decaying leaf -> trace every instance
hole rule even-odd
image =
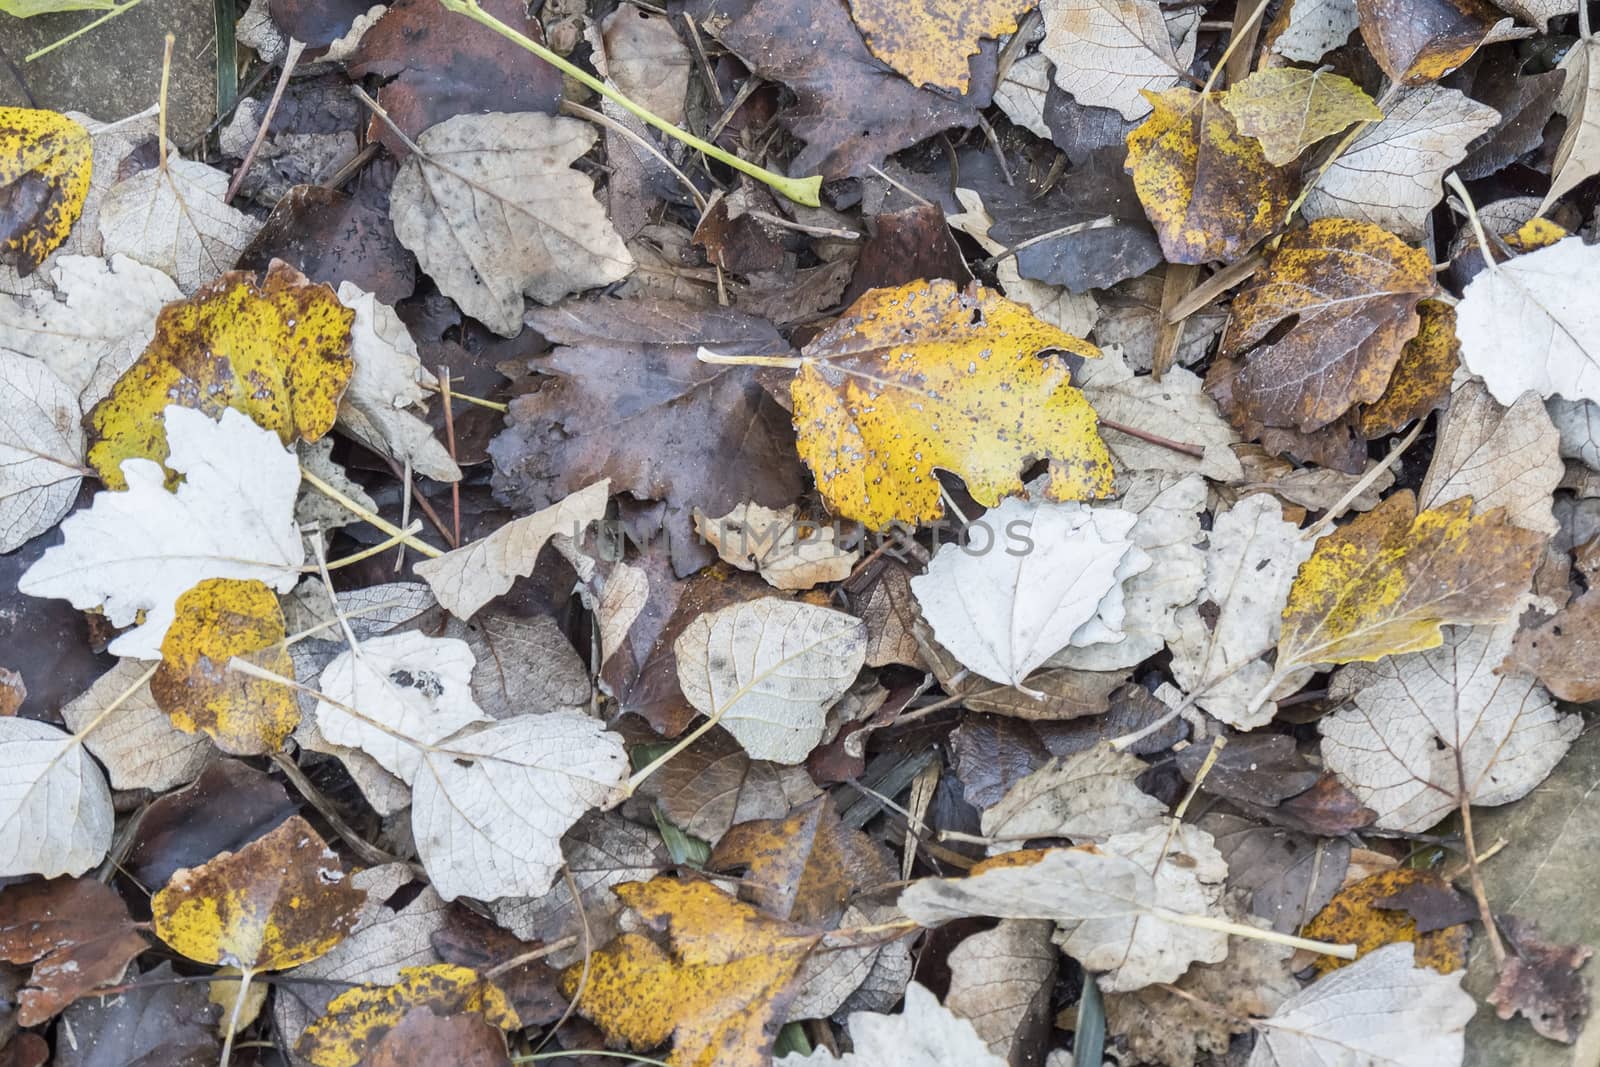
[[[1465,967],[1469,930],[1460,917],[1475,917],[1475,910],[1437,873],[1415,868],[1399,867],[1376,873],[1341,889],[1304,927],[1304,937],[1357,945],[1357,959],[1385,946],[1401,942],[1413,944],[1415,964],[1447,975]],[[1394,906],[1393,897],[1418,891],[1452,896],[1463,906],[1454,923],[1440,927],[1423,928],[1405,908]],[[1315,965],[1318,975],[1350,966],[1352,962],[1329,956],[1320,956]]]
[[[1356,122],[1380,121],[1385,116],[1362,89],[1349,79],[1321,70],[1280,67],[1256,71],[1223,93],[1221,103],[1234,118],[1239,133],[1259,140],[1268,162],[1278,167],[1294,161],[1304,149],[1326,137],[1343,131]]]
[[[698,711],[717,722],[738,740],[752,758],[791,764],[801,763],[822,738],[825,711],[850,687],[865,660],[866,629],[860,621],[838,611],[766,596],[700,616],[683,631],[674,644],[678,679],[684,695]]]
[[[1497,806],[1520,798],[1544,780],[1582,728],[1580,717],[1560,714],[1550,696],[1531,675],[1502,670],[1501,665],[1510,650],[1514,626],[1450,627],[1442,644],[1416,655],[1390,657],[1341,669],[1329,688],[1332,698],[1352,701],[1351,706],[1319,721],[1324,762],[1378,815],[1378,826],[1388,829],[1422,832],[1465,803]]]
[[[891,0],[850,0],[851,15],[873,54],[906,77],[914,86],[943,88],[964,94],[969,88],[969,58],[979,53],[979,39],[1002,36],[1017,29],[1017,16],[1026,5],[1025,0],[982,0],[978,4],[962,0],[938,0],[911,8]]]
[[[1459,365],[1460,344],[1455,331],[1456,315],[1454,307],[1434,299],[1425,299],[1417,305],[1420,322],[1418,332],[1404,347],[1384,393],[1375,403],[1362,407],[1358,425],[1359,433],[1370,439],[1402,430],[1414,421],[1443,406],[1450,397],[1454,375]]]
[[[424,131],[416,140],[422,151],[409,156],[394,181],[390,206],[396,234],[438,286],[466,312],[503,336],[514,336],[522,330],[524,294],[548,305],[573,292],[618,281],[632,272],[635,262],[593,195],[591,179],[569,166],[592,146],[597,136],[592,127],[577,120],[534,113],[460,114]]]
[[[718,841],[734,825],[754,820],[783,819],[791,809],[817,796],[817,788],[803,768],[752,759],[725,730],[713,730],[676,756],[647,781],[646,791],[656,797],[673,822],[688,833],[710,842]]]
[[[1138,119],[1150,111],[1152,103],[1140,95],[1142,91],[1165,91],[1184,79],[1195,55],[1197,22],[1191,12],[1175,12],[1168,16],[1154,0],[1046,0],[1040,5],[1046,33],[1039,50],[1055,64],[1055,84],[1083,105],[1116,109],[1127,119]]]
[[[1541,937],[1537,924],[1508,915],[1496,918],[1510,945],[1496,985],[1487,999],[1500,1019],[1509,1020],[1520,1012],[1541,1036],[1557,1041],[1573,1044],[1584,1026],[1589,1007],[1586,979],[1578,973],[1594,952],[1589,945],[1552,944]]]
[[[804,361],[791,386],[798,447],[832,511],[878,530],[896,521],[919,523],[938,519],[943,512],[935,467],[960,475],[974,499],[990,507],[1022,489],[1020,470],[1029,460],[1052,459],[1048,499],[1060,501],[1107,495],[1113,474],[1092,407],[1070,383],[1067,363],[1059,356],[1039,357],[1047,349],[1093,357],[1095,346],[1038,321],[1028,310],[985,289],[963,291],[943,280],[869,291],[803,350]]]
[[[1302,62],[1317,63],[1330,51],[1343,45],[1360,24],[1355,0],[1290,0],[1268,34],[1272,51],[1288,59]]]
[[[1565,75],[1555,109],[1568,120],[1553,161],[1551,186],[1538,209],[1542,215],[1561,197],[1600,169],[1600,44],[1592,36],[1575,42],[1564,57],[1559,68]]]
[[[888,1064],[909,1067],[1006,1067],[1007,1058],[994,1052],[969,1021],[939,1003],[935,995],[914,981],[906,987],[904,1010],[898,1015],[891,1016],[868,1012],[852,1012],[848,1024],[854,1050],[840,1057],[821,1047],[804,1056],[790,1055],[776,1061],[784,1067],[877,1067]]]
[[[0,877],[36,874],[51,878],[64,874],[78,876],[101,860],[110,846],[114,819],[110,792],[97,766],[83,749],[81,738],[36,720],[8,716],[0,718],[0,837]]]
[[[9,552],[55,525],[70,509],[81,481],[84,442],[76,396],[45,364],[0,348],[0,405],[6,413],[0,424],[0,553]]]
[[[1503,507],[1510,523],[1551,536],[1559,529],[1551,510],[1551,500],[1565,472],[1559,453],[1559,435],[1537,393],[1526,393],[1508,407],[1500,406],[1479,382],[1466,382],[1453,393],[1439,430],[1431,464],[1418,494],[1419,508],[1436,507],[1461,497],[1471,497],[1475,515]]]
[[[79,217],[90,186],[93,146],[88,132],[81,124],[53,111],[26,108],[0,107],[0,201],[0,262],[15,266],[22,277],[31,274],[65,239]]]
[[[16,1000],[16,1024],[33,1027],[48,1021],[70,1004],[99,986],[116,983],[131,960],[149,947],[129,915],[127,907],[116,891],[93,879],[77,878],[12,885],[0,892],[0,958],[12,964],[32,964],[31,974]]]
[[[398,981],[390,985],[357,987],[339,994],[329,1004],[324,1015],[305,1030],[297,1044],[297,1052],[317,1067],[357,1067],[409,1013],[421,1007],[445,1016],[469,1013],[509,1031],[521,1024],[502,989],[469,968],[447,964],[402,969]]]
[[[303,818],[296,816],[236,852],[221,854],[199,867],[179,870],[151,902],[155,933],[175,951],[205,964],[235,966],[245,971],[283,970],[317,959],[344,939],[361,913],[367,893],[350,885],[337,857]]]
[[[1592,589],[1550,617],[1531,622],[1516,634],[1509,655],[1503,668],[1534,675],[1552,694],[1564,700],[1586,702],[1600,699],[1600,675],[1595,671],[1596,656],[1600,654],[1600,592]]]
[[[1017,782],[1000,801],[982,812],[982,834],[992,839],[991,851],[1016,851],[1026,839],[1063,837],[1076,842],[1095,841],[1154,825],[1166,812],[1165,804],[1138,789],[1135,780],[1148,766],[1130,753],[1119,752],[1107,745],[1098,745],[1060,761],[1054,760]]]
[[[1080,386],[1099,417],[1135,431],[1203,448],[1200,458],[1180,452],[1104,424],[1100,432],[1118,470],[1151,470],[1178,474],[1199,473],[1215,481],[1234,482],[1245,474],[1231,447],[1239,436],[1218,413],[1214,401],[1203,392],[1201,378],[1183,366],[1170,367],[1159,380],[1149,374],[1134,374],[1118,348],[1108,345],[1101,360],[1085,364],[1080,373]]]
[[[840,582],[851,575],[860,552],[836,545],[837,530],[798,518],[798,508],[793,505],[778,511],[748,502],[717,518],[695,512],[697,533],[713,546],[724,561],[745,571],[755,570],[774,587],[783,590],[805,590],[825,582]]]
[[[35,596],[60,596],[82,609],[100,607],[113,625],[141,624],[110,643],[113,654],[158,659],[162,640],[175,617],[176,598],[198,581],[210,577],[258,579],[284,593],[298,581],[305,551],[292,514],[300,474],[294,457],[275,436],[229,408],[217,422],[197,411],[171,405],[164,414],[168,467],[186,477],[174,493],[165,489],[166,469],[151,460],[131,459],[122,468],[128,491],[98,493],[92,506],[73,515],[63,525],[64,543],[47,551],[19,580],[19,591]]]
[[[254,237],[261,224],[223,201],[230,175],[205,164],[169,155],[164,166],[152,167],[113,184],[105,197],[98,220],[105,254],[108,258],[121,254],[169,275],[184,293],[193,293],[230,269]]]
[[[1138,195],[1158,233],[1163,251],[1170,262],[1186,264],[1236,260],[1281,223],[1292,199],[1293,181],[1287,172],[1268,163],[1258,140],[1241,135],[1217,92],[1203,95],[1181,88],[1146,95],[1155,110],[1127,139],[1128,161]]]
[[[766,916],[706,883],[661,878],[618,886],[617,893],[651,929],[667,932],[668,948],[638,933],[625,933],[591,956],[577,1010],[598,1024],[609,1038],[639,1050],[649,1050],[672,1040],[674,1067],[714,1063],[731,1067],[760,1067],[767,1062],[785,1002],[795,991],[791,981],[819,935]],[[586,966],[577,963],[563,975],[563,993],[577,995]]]
[[[947,1008],[968,1021],[994,1055],[1010,1060],[1043,1034],[1048,1018],[1050,990],[1057,973],[1059,954],[1050,940],[1054,925],[1045,920],[1004,920],[992,929],[970,935],[950,953],[951,985],[946,998]]]
[[[63,1016],[62,1029],[73,1034],[77,1045],[64,1041],[56,1051],[56,1067],[119,1067],[118,1056],[122,1063],[157,1062],[182,1067],[201,1067],[218,1061],[217,1008],[208,1001],[205,985],[180,981],[171,964],[165,962],[138,975],[132,987],[115,996],[84,998],[67,1009]]]
[[[165,462],[168,449],[162,412],[174,403],[215,418],[230,407],[247,415],[259,426],[274,431],[285,446],[297,439],[315,441],[331,430],[352,370],[349,349],[351,313],[339,304],[329,287],[311,284],[294,269],[279,263],[259,281],[251,274],[231,273],[196,292],[190,300],[167,306],[157,318],[155,337],[138,360],[85,419],[90,432],[88,459],[109,490],[127,486],[119,466],[130,457]]]
[[[1411,86],[1434,82],[1466,61],[1492,34],[1509,27],[1511,21],[1483,0],[1358,0],[1357,5],[1362,36],[1379,66],[1394,83]]]

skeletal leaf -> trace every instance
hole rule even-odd
[[[0,407],[6,414],[0,422],[0,554],[12,551],[39,534],[53,527],[71,509],[81,481],[84,441],[75,394],[45,364],[0,348]]]
[[[910,7],[887,0],[851,0],[850,8],[855,23],[873,54],[919,87],[932,86],[963,94],[969,89],[969,58],[978,53],[981,38],[998,37],[1017,30],[1017,16],[1026,6],[1025,0],[983,0],[975,3],[964,0],[941,0]]]
[[[197,411],[171,405],[164,413],[169,468],[186,476],[174,493],[165,488],[166,470],[147,459],[127,460],[122,469],[128,491],[98,493],[92,506],[73,515],[63,525],[64,543],[47,551],[19,580],[18,589],[32,596],[60,596],[82,609],[100,606],[114,626],[141,623],[109,644],[112,654],[153,659],[160,657],[161,641],[174,618],[176,598],[200,580],[210,577],[258,579],[285,593],[298,581],[305,550],[292,516],[300,475],[293,454],[284,449],[276,435],[259,427],[237,411],[224,410],[219,423]]]
[[[146,671],[146,665],[136,660],[120,660],[87,690],[60,710],[67,727],[76,732],[96,723],[82,742],[105,767],[112,787],[123,790],[146,789],[159,792],[193,781],[214,754],[214,746],[205,734],[195,735],[177,729],[151,696],[148,682],[139,686],[104,718],[100,718],[112,701],[122,697]]]
[[[894,1016],[862,1011],[851,1013],[848,1027],[852,1041],[852,1051],[841,1056],[834,1056],[824,1047],[803,1056],[792,1054],[775,1061],[782,1067],[876,1067],[893,1063],[899,1067],[1005,1067],[1008,1059],[995,1053],[978,1033],[971,1022],[941,1004],[933,994],[915,981],[906,986],[904,1011]]]
[[[5,206],[0,209],[0,263],[13,264],[24,278],[33,272],[65,240],[80,215],[90,184],[93,145],[87,129],[71,119],[50,110],[4,107],[0,109],[0,196]]]
[[[1430,466],[1419,493],[1419,507],[1434,507],[1464,496],[1472,498],[1475,515],[1504,506],[1509,522],[1546,535],[1554,535],[1559,527],[1551,511],[1551,500],[1565,472],[1559,453],[1559,435],[1537,393],[1526,393],[1507,408],[1497,404],[1481,384],[1469,381],[1456,390],[1442,421]]]
[[[130,961],[149,947],[130,917],[125,903],[116,891],[91,878],[40,881],[8,886],[0,896],[0,958],[12,964],[33,964],[26,985],[16,997],[16,1023],[25,1026],[38,1026],[96,987],[118,982]]]
[[[390,207],[396,234],[438,286],[467,313],[506,337],[521,332],[524,294],[548,305],[571,293],[621,280],[633,270],[635,262],[593,195],[591,179],[569,165],[589,150],[597,136],[590,126],[576,120],[529,112],[458,115],[424,131],[416,141],[422,150],[408,157],[394,181]]]
[[[169,275],[185,293],[193,293],[230,269],[261,227],[257,221],[223,201],[230,179],[226,173],[201,163],[169,156],[164,167],[149,168],[115,183],[106,194],[99,216],[104,255],[111,257],[122,254]]]
[[[1351,701],[1349,706],[1319,721],[1324,762],[1377,814],[1379,827],[1410,832],[1426,830],[1465,803],[1488,806],[1508,803],[1525,795],[1547,776],[1583,727],[1578,716],[1560,714],[1548,692],[1530,675],[1500,667],[1511,649],[1514,626],[1450,627],[1442,645],[1412,656],[1395,656],[1341,669],[1330,687],[1330,697]]]
[[[699,712],[720,723],[753,758],[791,764],[801,763],[821,739],[826,711],[853,682],[865,659],[866,631],[861,621],[837,611],[767,596],[699,616],[674,642],[678,679],[684,695]]]
[[[805,359],[791,387],[798,448],[832,511],[878,530],[895,521],[921,523],[940,518],[942,507],[935,467],[960,475],[974,498],[989,507],[1022,489],[1020,472],[1025,460],[1049,457],[1053,462],[1048,498],[1057,501],[1107,495],[1113,474],[1092,407],[1069,382],[1069,368],[1059,356],[1039,358],[1046,348],[1092,357],[1099,351],[1084,341],[1038,321],[1028,310],[985,289],[962,291],[952,282],[942,280],[869,291],[802,351]]]
[[[1052,654],[1070,645],[1081,647],[1123,640],[1121,629],[1125,611],[1122,583],[1151,566],[1150,557],[1129,538],[1138,516],[1120,509],[1011,499],[981,519],[989,540],[983,553],[950,543],[935,556],[926,573],[911,580],[912,589],[937,638],[964,666],[990,679],[1018,686]]]
[[[1281,67],[1255,71],[1223,94],[1221,103],[1233,117],[1240,133],[1260,141],[1269,164],[1280,166],[1291,162],[1306,148],[1324,138],[1343,131],[1354,123],[1381,120],[1384,116],[1364,90],[1348,79],[1322,70]]]
[[[317,1067],[357,1067],[411,1011],[423,1008],[445,1016],[469,1013],[510,1031],[521,1025],[503,990],[469,968],[446,964],[401,969],[398,981],[389,985],[366,985],[344,991],[330,1002],[325,1014],[304,1031],[295,1050]]]
[[[98,767],[83,749],[81,737],[66,734],[50,724],[12,716],[0,717],[0,831],[0,876],[81,874],[100,861],[110,847],[114,817],[110,793]]]
[[[1167,808],[1159,800],[1139,790],[1134,781],[1148,766],[1131,754],[1118,752],[1107,745],[1098,745],[1060,760],[1053,760],[1016,783],[999,802],[983,811],[981,824],[984,836],[994,839],[992,851],[1011,851],[1021,848],[1024,839],[1062,837],[1075,841],[1095,841],[1151,825],[1163,816]]]
[[[1086,106],[1115,108],[1127,119],[1137,119],[1150,112],[1151,105],[1140,92],[1168,90],[1185,77],[1194,57],[1197,22],[1191,14],[1174,12],[1169,23],[1162,9],[1151,0],[1044,0],[1041,7],[1046,33],[1039,50],[1055,64],[1055,84]]]

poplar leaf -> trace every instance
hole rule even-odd
[[[1256,71],[1222,94],[1221,104],[1232,115],[1240,133],[1259,140],[1269,163],[1279,166],[1292,162],[1304,149],[1322,139],[1344,131],[1354,123],[1381,120],[1384,114],[1360,87],[1346,78],[1320,70],[1280,67]]]

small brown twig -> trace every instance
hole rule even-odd
[[[1201,446],[1175,440],[1100,416],[1099,421],[1100,425],[1146,442],[1200,459],[1205,458],[1205,448]]]
[[[306,46],[301,41],[291,38],[283,63],[282,70],[255,138],[231,181],[223,199],[224,204],[231,203],[268,134],[271,122],[278,108],[294,69]]]
[[[459,465],[454,427],[451,388],[451,374],[448,366],[442,365],[439,368],[440,393],[442,400],[448,450],[451,460]],[[453,546],[460,544],[461,537],[460,528],[460,485],[459,480],[451,483],[451,493],[454,537],[452,542]]]

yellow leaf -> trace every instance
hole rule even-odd
[[[656,1047],[675,1035],[672,1067],[765,1067],[783,1008],[794,993],[791,982],[819,935],[768,917],[705,882],[688,883],[665,877],[616,887],[616,894],[654,929],[669,932],[670,953],[642,934],[623,934],[592,956],[587,982],[581,985],[584,967],[577,963],[562,974],[563,994],[578,997],[577,1010],[598,1024],[609,1038],[641,1051]]]
[[[1351,80],[1321,70],[1281,67],[1257,71],[1221,95],[1221,104],[1233,117],[1240,133],[1259,140],[1268,163],[1279,166],[1292,162],[1305,148],[1356,123],[1382,120],[1383,114],[1368,94]]]
[[[970,82],[969,58],[979,52],[979,39],[1011,33],[1017,29],[1017,15],[1033,5],[1025,0],[925,0],[911,5],[900,0],[850,0],[852,17],[872,53],[917,86],[934,86],[965,95]]]
[[[269,988],[262,984],[250,984],[237,980],[242,974],[239,968],[228,966],[217,969],[215,980],[209,983],[207,996],[210,1003],[218,1005],[221,1009],[221,1020],[233,1019],[237,1011],[237,1027],[242,1029],[254,1022],[265,1002]],[[239,1003],[242,993],[243,1003]]]
[[[1431,900],[1450,908],[1455,892],[1439,874],[1414,868],[1394,868],[1370,876],[1341,889],[1307,925],[1301,935],[1310,939],[1357,945],[1358,958],[1391,943],[1413,942],[1416,964],[1447,974],[1464,968],[1469,932],[1463,921],[1419,934],[1417,921],[1402,903],[1416,900],[1421,907]],[[1329,955],[1318,955],[1315,966],[1320,975],[1354,962]]]
[[[1161,92],[1142,92],[1154,107],[1152,113],[1128,137],[1127,167],[1133,176],[1135,188],[1170,263],[1195,264],[1237,258],[1282,223],[1292,198],[1293,180],[1288,172],[1269,163],[1258,140],[1241,136],[1217,93],[1203,95],[1180,88]]]
[[[86,419],[90,432],[89,462],[110,490],[126,488],[119,465],[129,457],[164,461],[169,453],[161,412],[171,403],[201,410],[215,419],[230,406],[276,434],[286,445],[298,438],[312,442],[330,431],[354,366],[349,351],[354,313],[341,305],[328,285],[312,284],[295,269],[275,260],[262,282],[245,272],[230,272],[189,299],[168,305],[158,317],[153,341]]]
[[[952,281],[938,280],[869,291],[803,350],[804,361],[791,387],[798,448],[831,511],[879,530],[894,522],[924,523],[943,514],[936,468],[960,475],[973,498],[988,507],[1023,489],[1021,474],[1034,460],[1052,459],[1048,497],[1053,500],[1087,499],[1110,494],[1114,475],[1109,454],[1098,434],[1098,419],[1082,393],[1071,385],[1068,362],[1050,350],[1097,358],[1095,346],[1038,320],[1027,308],[980,286],[961,291]]]
[[[1546,219],[1536,217],[1522,224],[1518,229],[1504,237],[1505,243],[1514,250],[1522,253],[1531,252],[1552,245],[1569,235],[1567,230],[1558,224]]]
[[[1299,568],[1284,611],[1275,672],[1281,677],[1300,667],[1371,660],[1440,646],[1442,625],[1501,622],[1508,618],[1530,584],[1535,565],[1542,558],[1545,536],[1510,524],[1502,508],[1474,518],[1469,497],[1417,513],[1414,494],[1404,490],[1319,541],[1310,558]]]
[[[92,140],[86,128],[54,111],[0,107],[0,261],[14,265],[21,276],[29,276],[66,238],[79,217],[90,186],[92,163]]]
[[[246,972],[289,969],[322,956],[345,938],[362,910],[367,894],[351,886],[336,856],[303,818],[296,816],[236,852],[223,852],[199,867],[179,869],[151,901],[155,934],[181,955],[206,964],[235,966]]]
[[[426,1008],[441,1016],[471,1012],[504,1030],[516,1030],[522,1023],[501,989],[469,968],[448,963],[401,969],[399,981],[391,985],[366,985],[343,992],[329,1003],[325,1014],[305,1030],[296,1050],[317,1067],[356,1067],[413,1008]]]
[[[1412,422],[1443,406],[1450,396],[1453,377],[1459,365],[1460,343],[1455,331],[1456,314],[1453,306],[1431,299],[1417,304],[1420,325],[1416,336],[1406,343],[1383,395],[1375,402],[1361,411],[1358,427],[1362,436],[1371,439],[1403,429]]]
[[[277,597],[269,587],[257,580],[207,579],[181,595],[175,605],[176,617],[162,640],[162,662],[150,684],[152,697],[178,728],[189,733],[205,731],[223,751],[236,755],[263,755],[278,751],[301,719],[295,693],[285,685],[229,669],[229,659],[238,655],[274,673],[293,679],[293,663],[285,645],[285,620]]]

